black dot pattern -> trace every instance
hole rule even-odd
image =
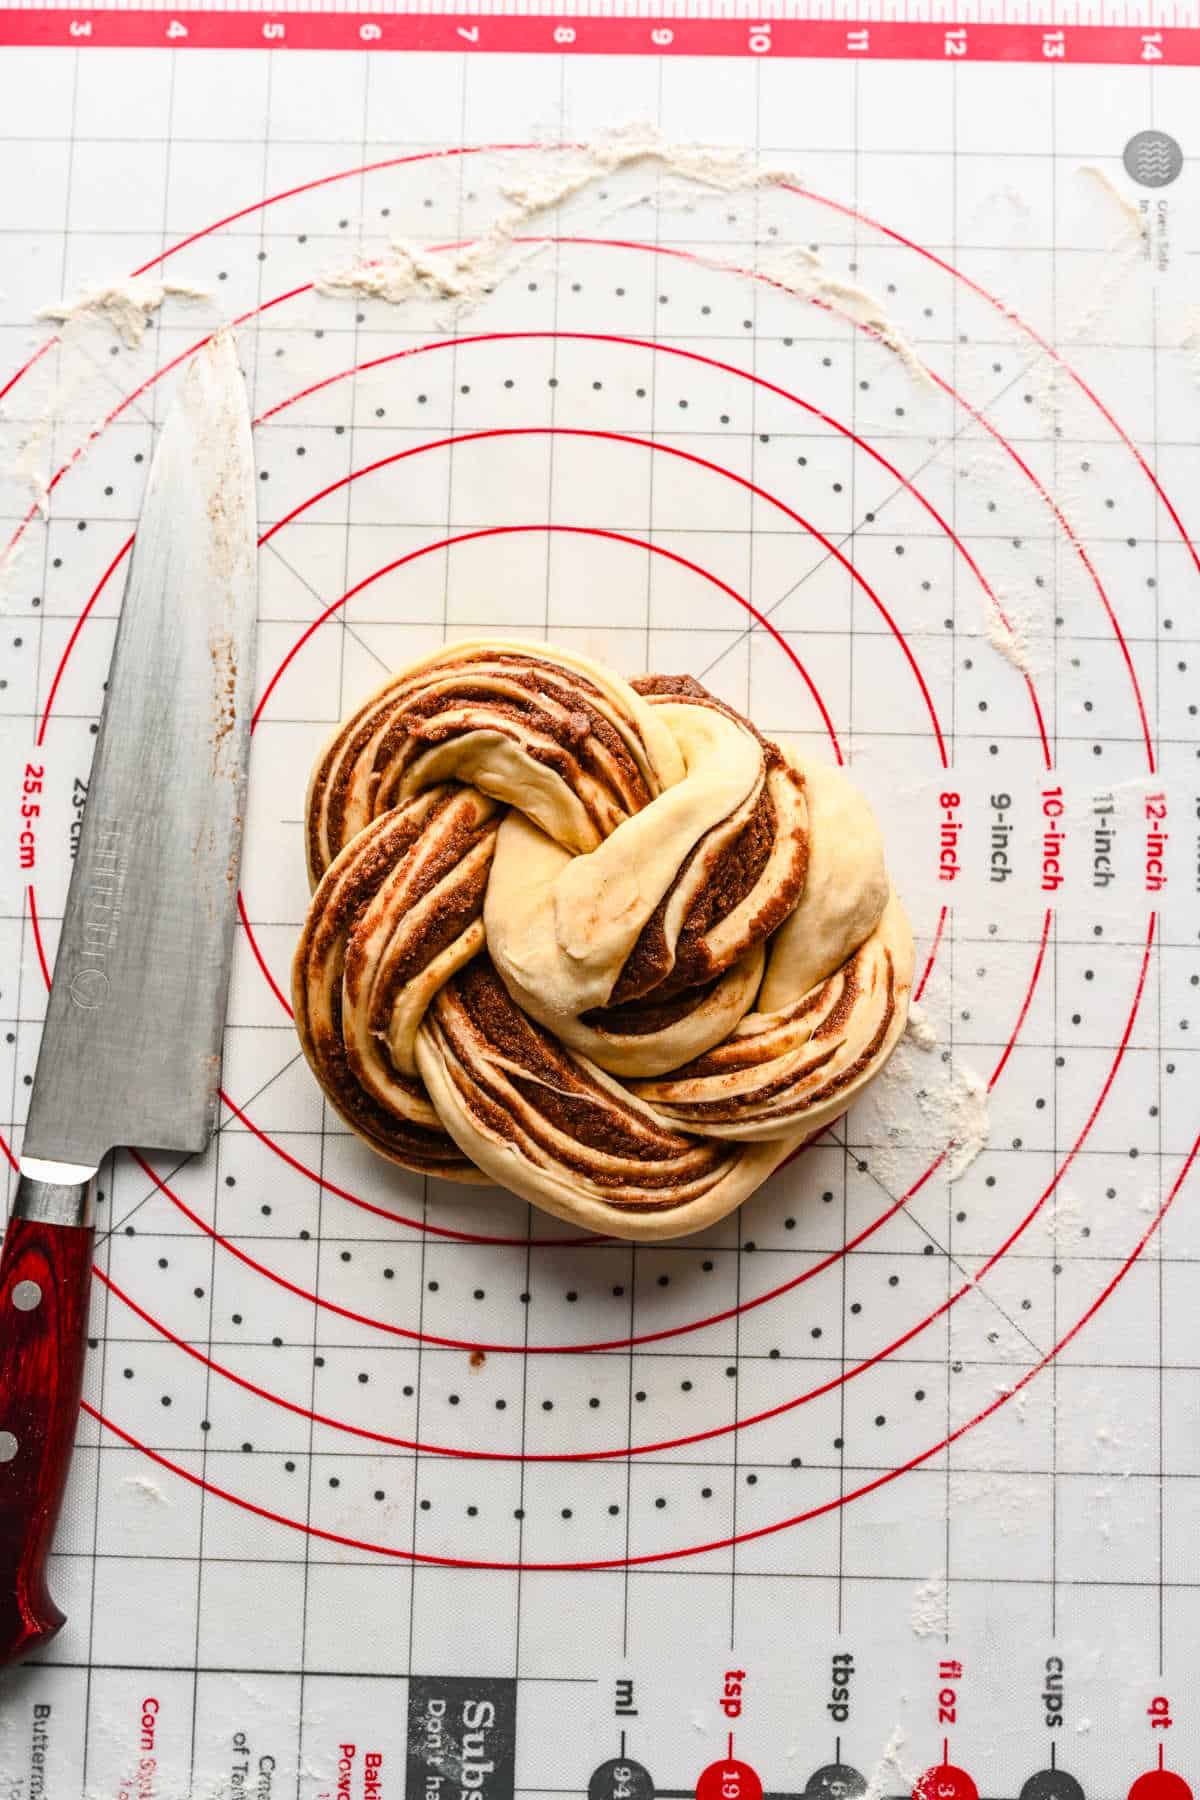
[[[680,655],[764,727],[828,756],[822,719],[786,652],[804,659],[873,794],[897,793],[888,835],[925,956],[937,917],[936,808],[882,770],[931,770],[932,708],[977,835],[1002,784],[1019,797],[1022,871],[998,892],[981,879],[977,838],[926,1003],[940,1040],[921,1081],[964,1063],[988,1076],[999,1063],[1026,989],[1039,920],[1036,793],[1057,780],[1071,788],[1074,873],[1060,901],[1045,971],[992,1098],[989,1142],[951,1185],[940,1174],[896,1207],[938,1147],[894,1142],[867,1116],[805,1152],[726,1226],[674,1246],[564,1246],[563,1233],[504,1200],[489,1208],[373,1168],[284,1064],[291,1043],[277,1005],[247,961],[227,1059],[233,1091],[291,1163],[231,1121],[208,1159],[169,1178],[215,1240],[118,1162],[107,1253],[113,1280],[214,1367],[133,1326],[111,1295],[93,1315],[104,1403],[130,1433],[204,1459],[206,1471],[321,1527],[471,1557],[618,1555],[785,1518],[866,1470],[897,1467],[988,1397],[1077,1314],[1159,1186],[1159,1149],[1183,1156],[1200,963],[1176,931],[1162,951],[1162,1043],[1140,1022],[1103,1108],[1088,1126],[1137,984],[1143,948],[1128,909],[1088,882],[1098,796],[1146,774],[1138,716],[1095,580],[1138,625],[1136,654],[1167,785],[1195,761],[1195,657],[1181,576],[1110,425],[1084,448],[1046,436],[1043,396],[1015,327],[981,319],[869,231],[853,250],[817,242],[837,274],[885,297],[915,350],[958,378],[1005,434],[1052,451],[1071,536],[995,441],[951,441],[952,407],[868,332],[717,270],[564,246],[482,305],[480,323],[662,339],[694,356],[563,337],[396,359],[273,417],[256,437],[256,492],[264,526],[282,519],[325,482],[401,448],[456,435],[454,457],[427,451],[404,462],[402,505],[380,473],[352,484],[345,513],[281,527],[276,546],[299,580],[274,569],[265,617],[273,655],[369,570],[452,530],[549,518],[653,542],[710,570],[765,613],[782,644],[684,566],[611,539],[514,534],[420,558],[366,586],[283,677],[261,731],[265,755],[301,764],[348,694],[442,631],[510,623],[473,614],[499,543],[507,592],[536,594],[535,616],[510,621],[635,665]],[[76,616],[137,510],[151,429],[133,424],[79,465],[3,619],[0,707],[45,683],[51,633]],[[196,250],[224,305],[249,305],[337,243],[410,217],[431,233],[447,203],[428,176],[364,180],[361,217],[335,186],[251,238],[227,233]],[[259,353],[256,379],[273,405],[309,378],[392,346],[396,317],[370,301],[323,304]],[[1021,1218],[1086,1124],[1086,1145],[1023,1239],[950,1315],[922,1331],[894,1355],[888,1346],[942,1306]],[[84,767],[103,691],[81,655],[64,680],[54,729]],[[280,981],[291,927],[249,846],[259,945]],[[29,1089],[34,1049],[16,994],[0,991],[6,1093]],[[637,1446],[635,1457],[478,1466],[413,1444],[564,1456]],[[989,644],[990,591],[1002,597],[1030,654]],[[712,207],[714,234],[752,230],[748,209],[724,197]],[[567,428],[564,438],[465,440],[512,425]],[[896,469],[945,514],[978,566],[978,576]],[[1023,660],[1042,704],[1055,771],[1046,775]],[[268,1048],[253,1076],[235,1034],[252,1028]],[[0,937],[0,990],[29,951]],[[705,363],[751,364],[770,391]],[[238,1375],[293,1403],[291,1412],[237,1385]],[[1125,821],[1122,854],[1131,861],[1142,822]],[[469,1241],[476,1229],[517,1240],[493,1247]],[[854,447],[840,419],[893,465]],[[94,616],[111,631],[115,587]],[[786,1406],[768,1425],[728,1428]],[[700,1434],[683,1450],[640,1450]]]

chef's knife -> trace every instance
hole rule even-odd
[[[74,1441],[82,1379],[97,1170],[107,1151],[126,1144],[184,1153],[204,1150],[214,1127],[233,932],[248,752],[256,609],[255,501],[249,412],[232,339],[222,333],[194,357],[162,429],[150,471],[131,560],[29,1109],[15,1199],[0,1261],[0,1668],[33,1651],[57,1632],[64,1617],[48,1595],[46,1565]]]

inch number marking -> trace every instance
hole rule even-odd
[[[1167,848],[1170,834],[1167,828],[1168,806],[1165,793],[1159,792],[1146,795],[1144,799],[1144,813],[1146,825],[1145,872],[1145,891],[1153,893],[1159,892],[1167,885],[1168,877],[1166,864]]]
[[[1055,892],[1065,880],[1064,866],[1065,862],[1064,847],[1067,835],[1065,827],[1059,823],[1065,812],[1062,786],[1042,789],[1041,797],[1043,818],[1042,835],[1042,874],[1041,887],[1043,892]]]
[[[938,824],[938,880],[944,882],[952,882],[959,876],[962,866],[959,855],[959,842],[962,826],[959,814],[962,802],[961,793],[952,790],[942,792],[938,798],[940,817]]]

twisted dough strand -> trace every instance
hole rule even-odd
[[[688,677],[643,677],[631,684],[586,659],[538,645],[488,640],[446,647],[401,671],[339,728],[319,758],[309,785],[307,847],[313,896],[292,969],[297,1026],[308,1060],[335,1109],[375,1148],[404,1166],[458,1180],[494,1180],[564,1218],[623,1237],[665,1237],[700,1228],[740,1204],[794,1148],[840,1113],[882,1067],[904,1027],[912,978],[912,933],[887,879],[878,831],[867,805],[843,776],[781,750]]]

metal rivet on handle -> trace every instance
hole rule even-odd
[[[0,1465],[12,1461],[15,1457],[19,1448],[18,1441],[15,1435],[8,1431],[0,1431]]]
[[[42,1289],[35,1280],[25,1279],[15,1285],[12,1292],[12,1303],[19,1310],[28,1312],[34,1310],[42,1300]]]

